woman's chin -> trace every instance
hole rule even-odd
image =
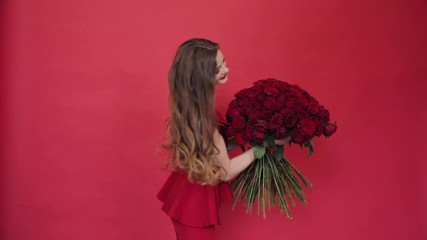
[[[219,84],[225,84],[228,80],[228,76],[224,77],[226,78],[218,79],[216,83]]]

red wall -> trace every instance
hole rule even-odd
[[[7,240],[174,239],[173,229],[155,195],[168,174],[159,170],[166,158],[159,150],[164,134],[164,121],[167,116],[167,71],[177,46],[190,37],[205,37],[219,42],[230,66],[229,83],[218,88],[217,105],[223,113],[234,92],[261,78],[274,77],[298,84],[308,91],[330,110],[339,127],[338,131],[331,139],[320,138],[315,140],[315,155],[305,160],[306,152],[294,147],[287,155],[314,184],[314,191],[308,194],[309,205],[292,208],[294,219],[290,220],[273,208],[265,220],[255,214],[247,216],[241,207],[232,212],[230,202],[221,208],[222,225],[218,229],[219,239],[328,239],[419,240],[427,238],[427,191],[425,138],[427,117],[425,99],[427,68],[427,2],[422,0],[326,1],[305,0],[187,1],[94,1],[22,0],[2,2],[1,150],[1,239]]]

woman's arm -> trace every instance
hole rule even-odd
[[[222,167],[220,175],[220,179],[223,181],[228,181],[232,179],[236,176],[251,164],[255,159],[253,151],[253,147],[244,152],[236,156],[230,160],[225,143],[223,138],[218,131],[215,131],[214,138],[214,142],[219,151],[217,155],[217,159]]]
[[[232,179],[249,166],[255,159],[253,148],[251,148],[240,154],[236,156],[230,160],[224,139],[217,129],[214,134],[214,143],[219,150],[219,152],[217,155],[217,159],[222,167],[220,175],[220,179],[223,181],[228,181]],[[292,139],[289,136],[285,138],[280,140],[275,140],[276,145],[283,145],[287,143]]]

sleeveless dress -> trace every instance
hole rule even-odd
[[[157,198],[163,203],[162,210],[173,219],[185,225],[193,227],[205,227],[220,224],[219,213],[219,209],[221,202],[233,199],[232,193],[228,183],[226,182],[222,182],[214,186],[208,185],[201,185],[196,183],[192,183],[189,181],[185,172],[172,172],[157,195]],[[221,116],[217,114],[220,121],[222,120]]]
[[[183,224],[194,227],[205,227],[220,224],[219,215],[219,208],[222,201],[232,199],[232,194],[227,182],[222,182],[215,186],[206,185],[202,185],[195,183],[191,183],[188,179],[186,173],[172,172],[171,174],[161,189],[157,196],[159,200],[163,202],[162,210],[173,219]]]

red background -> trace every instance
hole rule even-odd
[[[219,239],[351,239],[421,240],[427,238],[427,191],[425,138],[427,121],[425,93],[427,86],[427,2],[422,0],[337,1],[293,0],[142,1],[130,0],[113,1],[79,0],[68,1],[48,0],[37,1],[23,0],[19,1],[2,1],[1,37],[2,61],[1,102],[1,240],[105,239],[174,239],[171,222],[161,210],[155,195],[168,174],[160,170],[166,158],[159,150],[164,136],[164,122],[167,116],[167,71],[178,44],[191,37],[204,37],[219,42],[230,66],[229,83],[217,89],[218,110],[223,113],[234,92],[261,78],[273,77],[297,84],[308,91],[329,109],[340,128],[333,137],[315,139],[315,155],[305,160],[306,151],[295,147],[286,154],[314,184],[314,191],[308,193],[308,206],[298,205],[292,209],[294,219],[290,220],[273,208],[265,220],[255,214],[246,215],[242,206],[232,212],[230,202],[221,207],[222,225],[218,227]]]

